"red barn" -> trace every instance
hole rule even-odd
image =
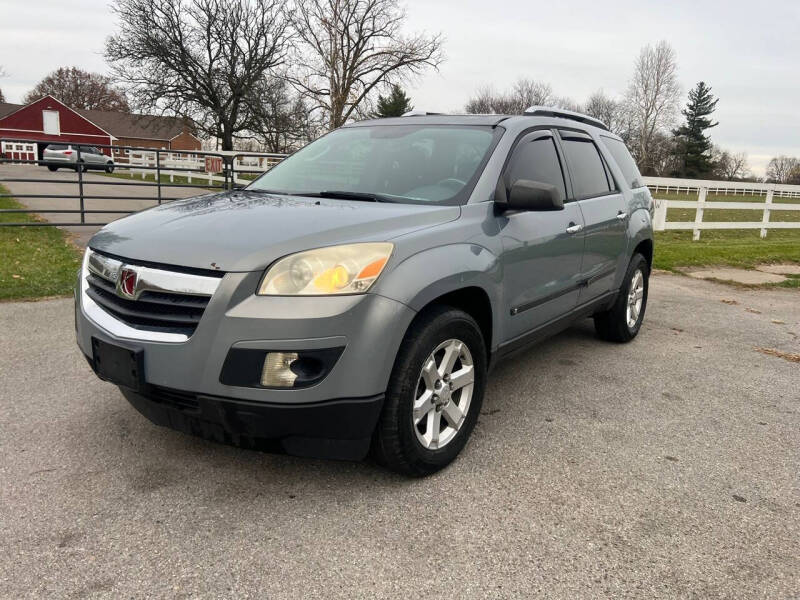
[[[72,109],[50,95],[27,105],[21,105],[0,103],[0,139],[4,140],[0,149],[2,155],[12,159],[25,160],[41,159],[44,148],[50,143],[98,145],[124,145],[172,150],[201,150],[201,141],[190,132],[185,123],[178,118],[126,114]],[[14,140],[32,140],[29,144]],[[106,154],[111,154],[110,149],[103,149]]]

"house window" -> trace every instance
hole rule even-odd
[[[43,117],[43,130],[45,134],[60,135],[60,126],[59,111],[44,110],[42,111]]]

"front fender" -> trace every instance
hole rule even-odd
[[[499,316],[500,312],[497,308],[500,304],[500,264],[497,257],[485,247],[476,244],[461,243],[442,246],[422,251],[407,258],[395,267],[385,278],[381,278],[374,292],[405,304],[417,312],[437,298],[445,294],[470,287],[476,287],[484,291],[488,297],[492,308],[492,335],[491,347],[495,348],[497,344],[497,334],[500,330]]]

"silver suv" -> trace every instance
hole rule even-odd
[[[104,170],[108,173],[112,173],[114,169],[114,163],[113,158],[94,146],[62,144],[50,144],[43,150],[43,163],[53,173],[60,168],[65,167],[76,170],[80,169],[84,172],[90,169],[97,169]]]
[[[390,469],[417,476],[432,473],[450,463],[464,447],[481,411],[489,368],[500,359],[581,319],[593,317],[599,338],[626,343],[636,336],[644,319],[653,249],[651,196],[623,142],[600,122],[579,114],[534,106],[521,116],[461,116],[419,115],[361,122],[335,130],[285,160],[243,190],[207,195],[155,207],[107,225],[91,239],[80,273],[76,298],[77,340],[95,373],[120,387],[127,399],[152,422],[220,441],[308,456],[361,459],[369,452]]]

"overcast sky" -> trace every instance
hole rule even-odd
[[[800,156],[800,117],[796,106],[800,100],[800,0],[606,0],[571,0],[567,2],[526,0],[407,0],[408,31],[442,32],[446,39],[446,60],[438,73],[430,73],[407,86],[416,108],[437,111],[461,110],[474,89],[487,83],[502,91],[522,76],[550,83],[556,94],[581,101],[598,88],[615,97],[625,91],[636,55],[643,45],[665,39],[676,49],[683,92],[704,79],[720,99],[715,117],[721,124],[710,132],[713,142],[734,152],[747,151],[752,169],[760,174],[770,157],[780,153]],[[105,0],[0,0],[0,61],[9,75],[0,84],[8,102],[17,102],[43,76],[60,66],[74,65],[92,71],[107,72],[102,53],[105,38],[116,26]]]

